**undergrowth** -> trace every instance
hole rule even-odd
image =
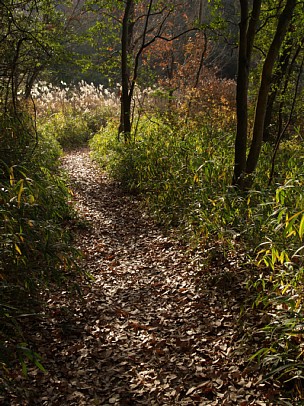
[[[66,149],[76,148],[86,146],[88,141],[101,127],[105,126],[109,118],[112,117],[117,105],[117,97],[115,92],[110,92],[101,86],[96,86],[81,82],[74,86],[68,86],[62,82],[60,86],[56,86],[43,82],[36,84],[31,94],[35,100],[38,121],[38,127],[41,132],[48,137],[57,140],[62,147]]]
[[[258,360],[265,373],[265,379],[274,378],[280,379],[288,389],[292,380],[292,396],[303,397],[301,386],[303,377],[304,321],[302,314],[303,290],[303,237],[304,233],[303,168],[303,149],[298,139],[285,140],[276,167],[275,184],[268,186],[272,145],[264,145],[254,183],[250,191],[242,192],[231,187],[234,136],[228,132],[207,126],[195,127],[169,125],[165,120],[156,117],[152,120],[142,120],[137,129],[136,139],[126,145],[117,139],[117,124],[111,123],[95,135],[90,143],[93,158],[106,168],[129,192],[141,194],[148,208],[158,221],[169,227],[178,227],[183,235],[195,245],[220,239],[228,246],[236,240],[242,244],[256,266],[258,278],[254,274],[248,283],[255,308],[267,314],[268,321],[262,329],[264,336],[261,346],[251,359]]]
[[[9,137],[5,137],[6,150],[1,150],[0,169],[0,316],[0,392],[5,390],[16,370],[21,369],[25,375],[29,362],[44,371],[39,354],[34,351],[24,335],[21,321],[26,317],[34,318],[41,305],[37,294],[44,288],[63,283],[71,273],[76,271],[75,260],[77,253],[72,247],[70,235],[63,225],[71,219],[74,214],[69,204],[70,195],[65,182],[60,173],[57,161],[62,152],[58,142],[51,137],[43,136],[35,131],[35,126],[25,107],[21,106],[18,111],[13,110],[1,113],[0,128],[2,134],[6,134],[8,121],[14,130],[12,133],[16,142],[9,143]]]
[[[194,246],[221,240],[220,246],[229,253],[229,247],[242,246],[255,270],[248,282],[249,291],[247,308],[252,307],[264,323],[252,327],[252,334],[262,338],[258,343],[251,360],[259,363],[266,379],[272,378],[279,379],[289,392],[290,399],[302,399],[303,345],[303,251],[304,210],[303,197],[303,148],[301,134],[295,135],[282,141],[275,165],[274,181],[268,186],[273,148],[271,143],[264,143],[251,191],[241,192],[231,186],[234,152],[234,129],[235,119],[233,104],[230,99],[233,94],[233,83],[223,82],[225,97],[214,103],[200,104],[201,94],[193,94],[185,88],[185,92],[166,98],[158,89],[138,93],[139,107],[135,112],[134,131],[128,144],[118,137],[118,102],[115,92],[111,94],[102,89],[95,99],[94,88],[83,85],[81,92],[85,107],[92,103],[89,109],[81,107],[74,89],[56,89],[53,93],[50,87],[36,96],[38,106],[43,113],[39,119],[43,133],[57,139],[64,146],[80,145],[89,138],[93,158],[116,178],[126,190],[132,193],[140,193],[149,210],[158,222],[168,227],[177,229]],[[94,104],[97,99],[101,102],[98,107]],[[77,119],[73,128],[73,118]]]

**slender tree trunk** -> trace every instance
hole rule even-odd
[[[253,131],[253,137],[246,165],[246,174],[249,175],[253,173],[257,165],[260,153],[263,139],[264,125],[266,113],[268,97],[270,91],[271,81],[274,64],[278,57],[280,49],[293,16],[294,9],[297,3],[297,0],[287,0],[285,7],[279,19],[275,35],[271,44],[263,66],[261,80],[255,113]]]
[[[33,72],[28,74],[25,86],[24,99],[28,100],[31,96],[31,92],[35,82],[37,79],[39,75],[45,68],[45,67],[43,64],[42,66],[38,68],[34,68]]]
[[[241,9],[241,20],[239,26],[239,42],[238,67],[236,97],[237,125],[235,144],[235,162],[233,180],[233,184],[236,184],[240,179],[246,168],[247,129],[248,123],[248,110],[247,105],[248,83],[248,70],[249,68],[247,58],[247,41],[248,19],[248,0],[242,1],[240,1]]]
[[[130,75],[128,63],[128,58],[130,51],[131,42],[133,34],[133,26],[134,4],[134,0],[127,0],[123,19],[121,43],[122,47],[121,56],[121,78],[122,82],[121,103],[121,114],[120,121],[119,134],[123,133],[124,135],[125,141],[129,141],[130,137],[131,129],[131,98],[129,90],[130,82]]]
[[[289,67],[289,63],[291,56],[293,45],[292,38],[290,38],[284,49],[282,54],[280,57],[277,70],[276,71],[272,78],[271,89],[268,98],[264,127],[263,141],[270,141],[272,134],[271,127],[272,125],[273,111],[277,97],[279,92],[280,84],[286,75],[287,71]]]
[[[249,71],[255,33],[259,18],[261,6],[261,0],[254,0],[250,20],[249,19],[249,4],[248,0],[240,0],[241,14],[241,20],[239,26],[239,45],[238,68],[236,100],[237,116],[237,127],[235,145],[235,159],[233,181],[233,185],[237,185],[241,186],[243,176],[246,170],[246,157],[248,130],[248,99]]]
[[[304,57],[303,57],[298,75],[294,92],[294,95],[292,103],[290,110],[288,119],[283,129],[283,126],[282,117],[280,117],[280,121],[279,128],[276,141],[272,158],[271,163],[271,169],[269,179],[268,186],[270,186],[272,182],[274,177],[275,163],[276,157],[280,144],[280,143],[292,120],[293,113],[295,108],[299,87],[302,75],[304,63]],[[287,81],[288,79],[286,77],[285,82],[285,91],[287,88]],[[281,114],[282,112],[282,107],[281,105],[280,112]]]

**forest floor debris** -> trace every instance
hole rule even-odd
[[[240,311],[247,294],[245,283],[247,270],[240,266],[238,252],[232,250],[225,258],[220,258],[219,250],[213,246],[214,259],[210,262],[210,251],[194,252],[158,227],[142,210],[136,196],[126,195],[116,183],[98,169],[90,159],[88,149],[66,153],[62,163],[69,175],[74,200],[80,219],[77,229],[77,244],[84,256],[81,265],[94,279],[80,282],[81,296],[64,291],[49,293],[46,316],[36,321],[28,331],[28,338],[35,346],[35,350],[42,355],[46,374],[34,368],[29,368],[28,378],[16,377],[20,392],[11,393],[8,405],[216,405],[270,405],[279,389],[263,382],[258,371],[248,363],[249,347],[247,338],[242,348],[242,335],[246,333],[246,327],[240,323]]]

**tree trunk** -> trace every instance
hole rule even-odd
[[[267,102],[271,84],[271,80],[274,64],[278,57],[280,49],[293,16],[293,12],[298,0],[287,0],[285,7],[279,19],[275,35],[271,44],[263,66],[261,80],[255,113],[253,131],[253,137],[246,165],[246,174],[249,175],[253,173],[256,168],[261,149],[263,139],[264,125],[267,106]]]
[[[35,82],[37,79],[39,75],[45,68],[44,64],[43,66],[42,64],[41,66],[37,68],[35,67],[31,73],[28,73],[26,80],[25,87],[24,95],[24,99],[26,100],[30,99],[31,96],[31,92]]]
[[[248,78],[247,44],[248,16],[248,0],[240,1],[241,9],[241,20],[239,26],[239,43],[238,66],[236,97],[237,123],[237,127],[235,145],[235,162],[233,180],[233,184],[236,184],[246,169],[246,154],[247,138],[248,114],[247,110]]]
[[[289,67],[289,63],[291,56],[293,45],[292,38],[290,38],[284,49],[282,54],[280,57],[277,70],[276,71],[272,78],[271,89],[268,98],[266,113],[265,117],[264,128],[263,141],[270,141],[273,136],[273,132],[271,130],[273,114],[273,111],[279,90],[280,84],[285,76]]]
[[[127,0],[123,19],[121,43],[122,47],[121,56],[121,78],[122,82],[121,103],[121,114],[120,121],[119,134],[123,133],[125,141],[129,141],[130,137],[131,129],[131,98],[129,90],[130,82],[130,75],[128,63],[128,57],[130,52],[130,48],[133,34],[133,28],[134,24],[132,20],[133,20],[134,10],[134,0]]]
[[[261,0],[254,0],[251,17],[249,22],[249,7],[248,0],[240,0],[241,12],[241,20],[239,26],[239,45],[238,68],[236,100],[237,118],[237,127],[235,145],[235,159],[233,181],[233,185],[241,185],[243,176],[246,170],[246,155],[248,131],[248,96],[249,70],[256,28],[259,20],[261,5]]]

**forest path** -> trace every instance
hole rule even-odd
[[[81,282],[83,297],[71,296],[64,291],[52,296],[49,301],[50,315],[37,330],[43,328],[43,333],[36,335],[37,349],[42,354],[48,374],[44,375],[30,370],[32,385],[29,405],[240,405],[267,405],[263,402],[265,387],[253,373],[245,369],[246,362],[234,346],[241,333],[238,322],[241,304],[246,292],[242,283],[243,277],[238,278],[229,273],[229,266],[235,264],[235,258],[231,257],[230,264],[214,263],[214,278],[206,278],[206,266],[203,253],[191,254],[181,243],[167,236],[143,213],[135,197],[123,194],[118,185],[101,172],[90,160],[88,150],[72,151],[64,156],[63,165],[69,174],[76,207],[83,222],[83,227],[78,227],[77,245],[85,254],[82,266],[95,277],[92,282]]]

